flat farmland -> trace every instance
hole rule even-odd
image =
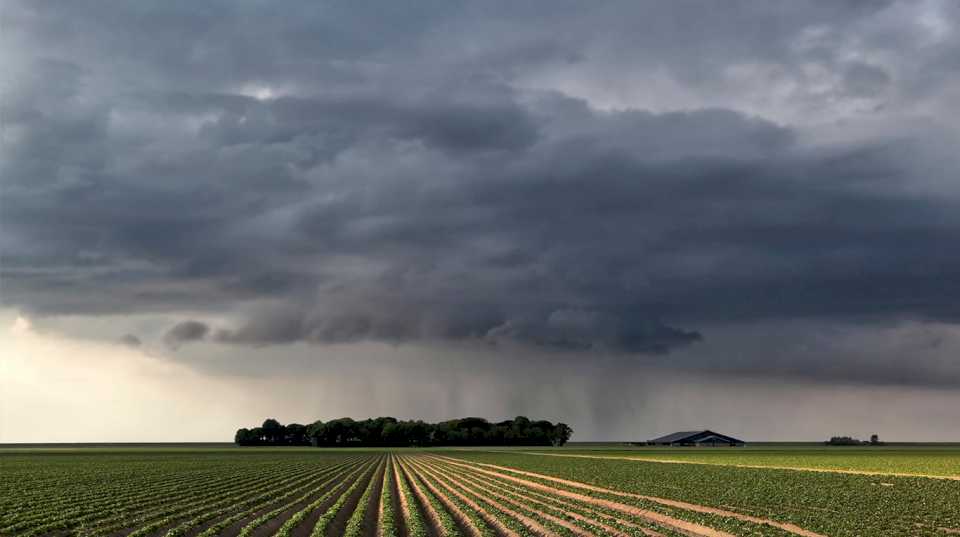
[[[951,535],[960,533],[960,480],[751,467],[749,449],[723,456],[741,456],[739,465],[666,463],[627,459],[620,451],[571,450],[513,451],[475,450],[385,450],[289,448],[155,449],[107,449],[0,450],[0,536],[134,536],[138,537],[211,536],[445,536],[608,535],[621,536],[842,535]],[[898,469],[910,468],[902,453]],[[850,457],[854,452],[839,452],[837,456]],[[684,456],[696,458],[700,449]]]
[[[752,467],[857,472],[868,473],[914,475],[960,478],[960,446],[945,447],[924,445],[912,446],[846,447],[800,446],[781,445],[769,447],[721,448],[695,449],[666,447],[604,448],[578,448],[573,446],[559,449],[549,448],[531,449],[523,451],[554,455],[588,457],[621,458],[631,460]]]

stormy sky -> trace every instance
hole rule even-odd
[[[473,414],[498,419],[523,414],[571,423],[577,440],[642,439],[689,427],[709,427],[752,439],[816,439],[833,434],[958,441],[960,388],[960,4],[948,0],[580,2],[276,2],[254,1],[87,2],[6,0],[0,10],[2,84],[0,166],[0,441],[230,440],[235,429],[273,415],[282,421],[387,415],[434,420]]]

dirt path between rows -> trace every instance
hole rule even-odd
[[[712,466],[718,466],[755,469],[767,469],[825,473],[831,473],[873,476],[912,477],[946,480],[955,480],[960,481],[960,476],[874,471],[838,469],[772,465],[758,465],[708,462],[644,457],[591,455],[517,451],[498,451],[504,453],[559,457],[597,459],[622,460],[671,464],[686,464]]]
[[[480,531],[469,519],[466,514],[449,499],[444,492],[438,489],[429,481],[430,477],[441,487],[449,491],[456,496],[469,507],[473,509],[478,515],[500,535],[507,537],[519,537],[519,535],[508,528],[481,506],[465,496],[454,490],[445,482],[437,478],[435,473],[426,471],[418,462],[410,461],[411,468],[423,478],[426,485],[431,491],[445,506],[451,514],[461,519],[461,526],[468,528],[468,532],[471,537],[480,537]]]
[[[387,469],[389,455],[383,457],[373,477],[371,492],[366,507],[361,525],[361,535],[364,537],[378,537],[379,533],[380,522],[382,518],[381,493]],[[357,509],[364,508],[358,502]]]
[[[424,515],[424,521],[427,525],[431,535],[440,536],[444,535],[439,515],[431,503],[415,478],[412,470],[409,465],[410,462],[399,456],[397,460],[404,478],[409,486],[414,497],[415,502],[420,506]]]
[[[494,479],[487,475],[480,474],[460,468],[457,475],[459,479],[472,483],[485,492],[507,499],[506,497],[492,491],[492,487],[499,487],[500,491],[510,493],[517,499],[526,503],[527,507],[537,506],[541,509],[547,509],[562,513],[567,517],[580,521],[603,530],[605,535],[620,537],[630,537],[630,535],[604,523],[601,518],[614,520],[621,525],[643,533],[650,537],[664,537],[659,533],[626,520],[608,515],[597,516],[597,512],[587,506],[577,505],[561,498],[525,489],[515,484],[508,484],[500,480]],[[436,463],[442,466],[446,463]],[[543,501],[548,499],[551,503]]]
[[[402,537],[409,537],[410,533],[409,524],[409,518],[411,515],[411,509],[417,509],[416,505],[411,505],[412,499],[408,498],[401,484],[401,477],[399,471],[399,463],[397,457],[391,453],[391,470],[393,477],[391,480],[391,485],[393,493],[393,500],[395,516],[395,522],[398,530],[398,534]]]
[[[456,466],[470,468],[476,471],[511,481],[536,490],[546,491],[552,494],[625,513],[680,532],[685,535],[696,537],[736,537],[729,533],[699,524],[679,519],[635,506],[598,498],[553,487],[536,482],[523,479],[507,474],[495,472],[460,462],[459,460],[443,456],[441,458]],[[520,471],[512,468],[482,463],[473,463],[479,465],[495,468],[550,481],[560,482],[568,486],[577,487],[607,493],[607,490],[549,476]],[[625,495],[617,491],[608,491],[614,495]]]
[[[447,473],[440,474],[447,480],[455,483],[462,491],[454,489],[447,483],[436,477],[440,473],[430,469],[424,471],[435,478],[440,484],[485,517],[489,516],[491,520],[497,519],[482,507],[482,506],[466,496],[464,492],[477,498],[484,503],[522,525],[534,535],[541,537],[561,537],[556,533],[532,518],[511,509],[493,499],[491,496],[482,494],[469,486],[463,481]],[[424,464],[420,468],[426,468],[428,464]],[[511,531],[510,535],[518,535]]]
[[[729,517],[748,522],[772,526],[803,537],[826,537],[826,536],[800,527],[794,524],[739,513],[727,510],[663,498],[623,492],[547,475],[524,471],[513,468],[484,463],[468,461],[476,465],[508,471],[518,474],[563,484],[569,486],[616,496],[639,499],[685,510]],[[470,467],[460,460],[444,456],[438,456],[454,464]],[[498,474],[505,478],[518,479],[502,474]],[[583,497],[593,500],[590,496]]]
[[[325,535],[329,537],[342,536],[345,532],[347,525],[354,513],[358,509],[364,509],[360,502],[361,498],[370,482],[382,474],[385,459],[385,455],[383,458],[378,458],[376,465],[372,470],[363,474],[360,478],[360,485],[350,493],[347,499],[328,526],[327,526]]]
[[[568,521],[553,515],[548,511],[559,512],[570,518],[584,520],[588,519],[575,513],[551,506],[522,495],[517,495],[519,499],[495,490],[495,485],[477,479],[475,475],[464,472],[460,469],[450,470],[449,466],[443,466],[443,471],[457,472],[455,479],[462,487],[486,498],[493,498],[511,505],[517,508],[531,512],[543,519],[564,528],[574,535],[582,537],[593,537],[592,533]],[[609,527],[605,535],[620,537],[629,537],[629,535]],[[442,467],[439,463],[432,461],[432,467]],[[476,490],[466,488],[468,483]],[[538,503],[543,507],[535,507]]]
[[[342,495],[352,485],[357,481],[361,479],[373,469],[377,463],[374,459],[370,461],[361,463],[358,467],[349,471],[330,493],[326,500],[325,500],[302,519],[291,531],[291,537],[310,537],[316,524],[323,515]]]

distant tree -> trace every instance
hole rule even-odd
[[[559,423],[554,426],[551,436],[551,445],[559,447],[564,445],[572,435],[573,431],[566,423]]]
[[[834,436],[829,440],[825,443],[826,445],[841,446],[853,446],[866,444],[858,439],[847,436]]]
[[[242,446],[251,445],[255,445],[259,439],[255,437],[249,429],[245,428],[241,428],[236,432],[235,437],[235,443]]]
[[[309,445],[309,440],[307,436],[307,427],[301,424],[293,423],[285,426],[285,434],[284,443],[288,445]]]
[[[265,420],[261,426],[261,428],[265,437],[265,442],[269,444],[274,444],[274,445],[282,443],[284,435],[284,427],[276,419],[270,418]]]
[[[325,430],[325,426],[324,421],[318,420],[307,426],[306,433],[310,444],[314,446],[319,446],[323,445]]]

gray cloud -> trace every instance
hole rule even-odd
[[[175,349],[184,343],[200,341],[206,338],[210,330],[206,324],[198,321],[189,320],[178,323],[169,329],[164,336],[164,342],[170,347]]]
[[[132,334],[124,334],[120,339],[120,343],[127,346],[136,348],[141,346],[142,342],[140,338]]]
[[[165,313],[183,318],[162,337],[171,348],[197,341],[247,345],[378,341],[396,343],[474,342],[494,352],[502,345],[603,353],[673,354],[678,367],[770,374],[779,371],[759,349],[717,365],[692,355],[711,341],[710,326],[812,319],[874,324],[905,318],[954,322],[960,314],[960,260],[947,246],[960,239],[960,194],[952,180],[960,168],[955,150],[960,126],[945,114],[955,102],[957,37],[923,25],[955,26],[959,15],[952,5],[922,16],[900,2],[810,2],[705,7],[700,3],[608,3],[585,15],[578,5],[507,6],[446,2],[398,12],[388,25],[380,7],[290,5],[282,13],[230,2],[155,6],[13,2],[8,10],[11,82],[2,104],[6,124],[0,162],[5,197],[1,238],[5,302],[35,314]],[[904,375],[907,365],[890,362],[869,379],[923,384],[931,375]],[[815,367],[853,378],[861,362],[854,368]],[[914,83],[923,69],[937,67],[922,88]],[[789,374],[801,377],[808,355]]]

